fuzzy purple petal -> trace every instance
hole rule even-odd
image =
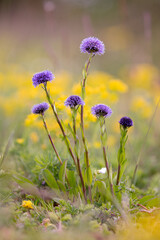
[[[66,105],[64,106],[69,106],[70,108],[74,108],[80,105],[82,105],[83,107],[84,103],[84,102],[79,96],[75,95],[71,95],[71,96],[67,98],[64,104]]]
[[[54,76],[52,72],[47,70],[34,74],[32,80],[34,87],[38,86],[39,84],[46,83],[48,81],[52,81],[54,78]]]
[[[132,126],[133,126],[133,122],[131,118],[124,116],[126,117],[122,117],[119,122],[121,126],[122,125],[124,128],[128,128]]]
[[[99,104],[94,106],[91,108],[91,110],[92,114],[96,116],[97,118],[102,117],[106,117],[104,118],[109,117],[110,117],[112,113],[112,112],[111,108],[104,104]]]
[[[42,103],[38,104],[37,104],[33,106],[31,111],[32,111],[33,114],[44,114],[45,111],[49,108],[49,104],[45,102]]]
[[[100,55],[104,54],[105,50],[105,47],[102,41],[101,42],[98,38],[94,37],[88,37],[90,38],[85,38],[82,42],[80,46],[80,49],[82,53],[88,53],[88,54],[92,53],[96,55]]]

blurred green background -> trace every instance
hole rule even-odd
[[[160,23],[160,13],[159,15],[160,4],[159,0],[74,0],[48,0],[44,1],[38,0],[0,0],[0,38],[1,60],[7,64],[12,63],[19,64],[26,69],[35,71],[45,67],[54,66],[55,72],[63,69],[72,70],[72,72],[79,72],[79,67],[78,60],[82,64],[84,60],[79,53],[79,44],[84,37],[92,36],[96,36],[103,40],[106,47],[106,53],[104,57],[99,59],[96,63],[96,68],[112,73],[117,74],[125,67],[131,64],[144,63],[150,63],[160,67],[160,50],[159,46],[160,38],[160,33],[159,29]]]

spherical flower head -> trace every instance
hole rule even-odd
[[[105,50],[105,47],[102,41],[101,42],[98,38],[94,37],[88,37],[90,38],[85,38],[82,42],[80,46],[80,49],[82,53],[88,53],[88,54],[92,53],[96,55],[100,55],[104,54]]]
[[[32,111],[33,114],[42,114],[43,115],[45,111],[49,108],[49,104],[45,102],[42,103],[38,104],[37,104],[33,106]]]
[[[93,106],[91,109],[92,114],[96,116],[98,118],[102,117],[106,118],[111,116],[112,112],[111,108],[104,104],[100,104]]]
[[[83,100],[81,99],[82,98],[76,95],[71,95],[71,96],[67,98],[65,102],[65,106],[68,106],[72,109],[78,108],[80,105],[83,106],[85,104]]]
[[[132,126],[133,126],[133,122],[131,118],[124,116],[126,117],[122,117],[119,122],[121,126],[123,126],[124,129],[128,128]]]
[[[43,84],[49,81],[52,81],[54,78],[54,76],[51,71],[46,70],[41,72],[40,72],[33,75],[32,81],[34,86],[35,87],[41,84]]]

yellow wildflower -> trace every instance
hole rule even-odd
[[[147,118],[151,116],[152,112],[152,107],[150,103],[144,98],[140,96],[136,97],[133,99],[131,107],[133,111],[138,112],[142,117]]]
[[[24,143],[24,139],[22,138],[17,138],[16,141],[18,144],[23,144]]]
[[[94,148],[100,148],[101,147],[101,143],[99,141],[95,141],[93,144]]]
[[[30,140],[31,138],[32,142],[37,143],[39,139],[37,133],[36,132],[32,132],[30,135]]]
[[[25,120],[25,126],[31,126],[34,122],[36,118],[37,120],[37,116],[34,114],[29,114]]]
[[[77,95],[80,95],[81,93],[81,86],[78,82],[78,84],[75,84],[72,89],[72,92]]]
[[[107,144],[109,148],[110,147],[114,146],[116,142],[116,138],[112,135],[109,135],[107,140]]]
[[[111,91],[115,91],[118,92],[123,93],[127,92],[128,88],[128,86],[120,80],[118,79],[112,79],[114,80],[110,80],[109,83],[109,88]]]
[[[158,70],[154,66],[147,64],[141,64],[136,66],[131,70],[130,75],[130,81],[133,86],[147,89],[151,89],[151,86],[153,86],[153,82],[158,78]]]
[[[29,200],[23,200],[22,203],[22,207],[30,209],[33,209],[34,208],[34,204]]]
[[[44,151],[47,147],[46,144],[42,144],[41,147]]]

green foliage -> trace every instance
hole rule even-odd
[[[59,190],[59,186],[58,186],[57,182],[52,174],[48,169],[44,169],[43,172],[43,176],[49,187],[50,187],[54,190]]]

